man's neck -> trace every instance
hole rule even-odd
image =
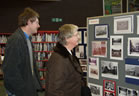
[[[30,37],[31,34],[27,27],[21,27],[22,31],[29,35]]]

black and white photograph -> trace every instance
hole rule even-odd
[[[127,52],[128,50],[128,55],[131,56],[139,56],[139,38],[137,37],[131,37],[133,38],[128,38],[128,49]]]
[[[108,61],[106,61],[102,60],[101,63],[101,67],[102,77],[113,78],[114,79],[118,79],[118,62]]]
[[[133,33],[133,25],[134,27],[133,22],[133,18],[134,20],[133,15],[126,15],[124,16],[120,16],[114,17],[114,34],[129,34]]]
[[[121,87],[119,87],[118,90],[118,96],[127,96],[127,88]]]
[[[87,41],[87,31],[84,31],[84,42],[86,45]]]
[[[125,68],[126,74],[126,76],[130,76],[136,78],[138,78],[139,80],[139,65],[132,65],[126,64]]]
[[[104,91],[104,96],[116,96],[115,93],[110,92],[106,91]]]
[[[91,57],[90,56],[88,62],[89,60],[89,67],[88,65],[89,69],[89,78],[98,79],[99,79],[99,58]]]
[[[85,54],[84,51],[85,53],[84,45],[78,45],[75,49],[75,55],[79,58],[85,58]]]
[[[82,44],[83,42],[82,31],[78,31],[80,39],[79,42],[79,44]]]
[[[88,83],[88,85],[91,91],[92,96],[102,96],[102,86],[96,84]]]
[[[127,96],[139,96],[139,94],[137,90],[132,89],[128,89],[127,92]]]
[[[134,85],[139,85],[139,59],[131,58],[126,58],[125,61],[125,79],[127,83],[136,84]]]
[[[118,96],[139,96],[139,91],[134,89],[122,87],[120,86],[118,86]]]
[[[87,59],[79,59],[80,65],[83,66],[87,66]]]
[[[139,15],[137,15],[137,33],[139,36]]]
[[[123,36],[110,36],[110,59],[121,60],[123,60]]]
[[[95,39],[108,39],[109,33],[109,28],[108,24],[98,24],[94,25],[95,29],[94,27],[95,31]]]
[[[81,67],[83,71],[83,72],[87,72],[87,66],[81,66]]]

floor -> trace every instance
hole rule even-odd
[[[0,96],[7,96],[5,90],[4,85],[3,87],[3,82],[4,81],[0,80]]]
[[[0,96],[7,96],[3,83],[3,80],[0,80]],[[42,92],[38,94],[40,95],[38,96],[44,96],[44,92]]]

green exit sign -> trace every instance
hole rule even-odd
[[[62,22],[63,21],[62,18],[52,18],[51,21],[54,22]]]

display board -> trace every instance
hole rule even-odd
[[[139,12],[129,12],[131,13],[118,14],[105,16],[93,17],[88,17],[87,20],[88,40],[87,39],[88,53],[88,60],[87,81],[92,93],[92,96],[139,96]]]

